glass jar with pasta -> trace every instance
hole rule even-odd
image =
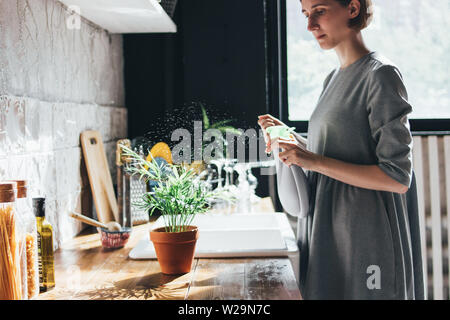
[[[16,192],[14,183],[0,183],[0,268],[1,272],[0,283],[0,300],[20,300],[24,298],[22,275],[23,267],[21,267],[21,252],[23,252],[25,242],[25,238],[21,228],[15,204]]]
[[[28,189],[27,182],[23,180],[16,180],[17,188],[16,207],[19,215],[23,221],[26,234],[25,235],[25,241],[26,243],[25,248],[26,268],[27,298],[30,299],[36,298],[39,293],[39,282],[38,259],[37,228],[36,222],[31,203],[31,199],[28,195]]]

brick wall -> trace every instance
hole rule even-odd
[[[86,20],[81,19],[81,29],[68,29],[65,24],[70,15],[57,0],[9,0],[0,2],[0,179],[27,179],[31,186],[32,196],[43,195],[47,200],[47,215],[55,230],[56,247],[66,240],[71,238],[81,230],[81,224],[67,216],[68,211],[77,210],[90,214],[92,207],[88,180],[83,167],[79,137],[83,130],[97,130],[101,133],[114,180],[114,150],[116,141],[127,136],[127,111],[124,106],[122,36],[110,34]]]

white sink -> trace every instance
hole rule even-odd
[[[281,213],[249,214],[200,214],[196,216],[191,224],[196,225],[199,229],[199,238],[196,246],[195,257],[225,257],[248,256],[286,256],[288,251],[292,251],[292,245],[289,249],[286,243],[286,238],[295,242],[295,238],[285,215]],[[140,241],[136,247],[129,254],[130,258],[135,259],[151,259],[156,257],[153,245],[149,239],[148,233],[146,233],[146,237]],[[163,217],[160,217],[151,228],[156,228],[164,226]]]
[[[197,214],[191,224],[197,226],[200,231],[219,230],[239,230],[243,229],[248,230],[273,229],[279,229],[279,225],[277,217],[278,214],[241,214],[237,213],[229,214],[217,214],[208,213],[204,214]],[[162,217],[161,216],[155,223],[154,228],[165,225]]]

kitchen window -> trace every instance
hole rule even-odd
[[[410,117],[412,131],[450,131],[450,61],[447,56],[450,49],[450,39],[447,34],[450,29],[450,2],[446,0],[437,0],[430,2],[419,0],[375,0],[374,5],[374,18],[370,26],[362,31],[365,42],[369,49],[379,52],[398,65],[403,77],[413,111]],[[316,104],[323,87],[323,81],[332,69],[340,65],[334,50],[325,51],[321,49],[312,35],[307,29],[307,20],[301,12],[300,0],[279,1],[280,22],[280,39],[286,43],[279,43],[281,50],[281,64],[285,77],[282,103],[280,109],[282,120],[297,127],[300,132],[307,132],[307,123]]]

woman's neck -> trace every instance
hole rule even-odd
[[[334,49],[340,61],[341,69],[345,68],[359,59],[371,51],[366,47],[362,38],[361,32],[356,32],[358,33],[353,33],[345,40],[339,43]]]

